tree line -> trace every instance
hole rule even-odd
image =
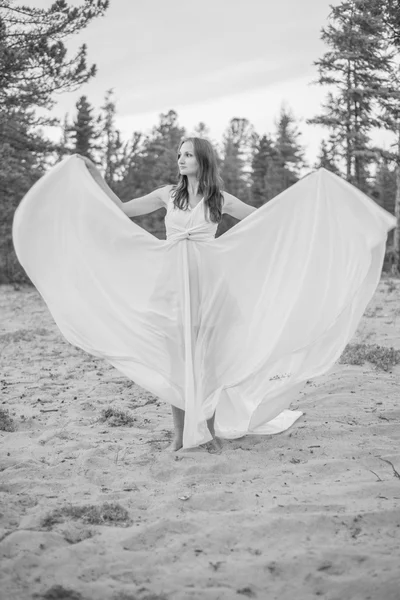
[[[96,110],[86,95],[79,97],[73,116],[66,115],[62,124],[50,117],[38,116],[54,107],[54,92],[76,90],[96,75],[96,65],[87,65],[87,49],[84,44],[71,58],[67,53],[65,40],[82,30],[94,19],[103,17],[109,5],[109,0],[84,0],[79,7],[71,6],[64,0],[57,0],[46,10],[17,5],[15,0],[0,0],[0,202],[2,213],[0,228],[0,282],[25,280],[13,251],[11,237],[11,224],[14,211],[23,195],[47,168],[69,154],[77,152],[91,158],[101,169],[107,182],[123,201],[148,193],[159,186],[175,182],[177,177],[176,150],[183,135],[192,134],[210,139],[208,126],[202,121],[189,133],[179,123],[178,114],[172,109],[161,116],[150,132],[133,131],[129,140],[124,140],[116,125],[117,102],[111,89],[106,92],[102,106]],[[298,123],[291,109],[284,106],[276,117],[274,132],[259,133],[245,117],[234,117],[227,124],[222,140],[214,142],[225,189],[250,204],[259,207],[296,182],[305,170],[323,167],[347,179],[400,218],[400,97],[399,74],[400,40],[400,6],[392,0],[348,0],[331,9],[329,19],[321,34],[327,50],[315,64],[317,75],[315,85],[326,86],[326,100],[318,114],[308,121],[309,126],[322,125],[327,132],[315,164],[307,164]],[[160,238],[164,236],[164,210],[133,219]],[[400,268],[400,236],[398,227],[390,238],[387,259],[394,269]],[[388,150],[373,145],[372,139],[376,129],[386,129],[393,134],[394,145]],[[43,126],[60,126],[59,142],[50,141],[43,132]],[[237,221],[225,214],[216,234],[220,235]]]

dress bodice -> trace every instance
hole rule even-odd
[[[192,241],[207,241],[214,238],[219,224],[205,218],[205,210],[209,211],[204,202],[204,198],[193,208],[189,207],[185,211],[175,206],[171,193],[168,200],[167,211],[165,218],[166,234],[167,240],[176,241],[186,239]]]

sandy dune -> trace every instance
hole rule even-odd
[[[332,600],[399,600],[400,591],[400,364],[388,371],[378,371],[369,363],[359,366],[339,364],[330,374],[307,383],[296,404],[305,414],[291,430],[274,437],[251,436],[225,443],[222,455],[212,455],[203,450],[172,454],[162,451],[170,439],[171,409],[103,363],[64,342],[38,293],[29,287],[16,292],[9,286],[0,288],[1,327],[0,332],[2,408],[8,407],[17,425],[16,432],[1,432],[0,487],[1,506],[1,600],[57,599],[74,600],[215,600],[249,598],[291,600],[322,598]],[[353,341],[400,349],[400,280],[383,279]],[[122,409],[132,416],[131,426],[113,426],[109,420],[101,420],[102,410],[110,408]]]

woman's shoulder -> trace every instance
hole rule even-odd
[[[165,206],[167,206],[170,201],[171,197],[171,195],[175,187],[173,184],[168,184],[157,189],[157,192],[162,201]]]
[[[227,192],[223,192],[224,199],[224,203],[222,211],[223,213],[227,213],[239,220],[241,220],[253,212],[257,210],[254,206],[242,201],[235,196]]]
[[[227,210],[228,208],[231,204],[233,196],[224,190],[221,190],[221,194],[223,199],[222,208],[222,212],[223,214],[228,211]]]

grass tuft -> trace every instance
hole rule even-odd
[[[117,409],[110,407],[104,410],[103,408],[101,415],[102,415],[100,420],[103,422],[107,421],[109,425],[114,427],[125,426],[132,426],[136,420],[134,417],[127,412]]]
[[[131,520],[128,511],[119,504],[106,502],[101,505],[66,506],[56,510],[44,517],[42,521],[42,526],[46,528],[51,528],[54,524],[63,522],[68,518],[76,520],[80,520],[91,525],[112,525],[127,526],[131,524]]]
[[[139,597],[129,592],[115,592],[117,593],[113,596],[113,600],[139,600]],[[140,600],[168,600],[167,596],[163,594],[149,593],[150,594],[140,595]]]
[[[10,415],[8,410],[1,408],[0,409],[0,429],[1,431],[12,432],[16,431],[17,428],[15,422]]]
[[[73,590],[67,589],[60,585],[54,585],[42,594],[36,594],[33,596],[42,600],[83,600],[82,595],[78,592]]]
[[[43,328],[36,328],[34,329],[21,329],[14,331],[4,333],[0,335],[0,342],[9,344],[7,343],[29,342],[34,340],[36,336],[47,336],[51,333],[47,329]]]
[[[359,344],[349,344],[345,349],[339,360],[340,364],[362,365],[367,361],[375,365],[378,370],[388,371],[392,367],[400,363],[400,350],[397,350],[392,347],[389,348],[377,345]]]
[[[388,279],[384,282],[387,287],[387,291],[390,293],[397,290],[397,287],[393,280],[394,279]]]

